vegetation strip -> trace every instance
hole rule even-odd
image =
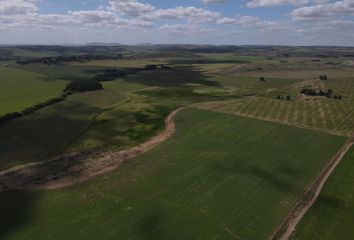
[[[303,197],[295,206],[290,212],[283,222],[269,238],[270,239],[288,240],[298,224],[302,218],[315,202],[319,195],[325,183],[337,166],[341,161],[344,156],[352,146],[354,143],[354,135],[347,140],[345,144],[328,164],[322,172],[314,181],[310,186],[305,193]]]
[[[168,115],[165,121],[166,127],[163,132],[144,143],[130,149],[116,152],[84,152],[73,153],[57,157],[47,161],[22,165],[0,172],[0,192],[9,189],[56,189],[74,185],[88,180],[94,177],[113,170],[125,161],[136,157],[144,153],[149,151],[172,136],[175,131],[175,125],[173,121],[174,116],[184,108],[179,108]]]

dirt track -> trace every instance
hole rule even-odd
[[[163,132],[144,143],[130,149],[116,152],[112,151],[104,152],[81,152],[69,154],[57,157],[47,161],[36,163],[32,163],[19,166],[0,172],[0,191],[11,189],[55,189],[74,185],[88,180],[107,172],[114,170],[125,161],[129,160],[149,151],[172,136],[175,131],[175,125],[173,121],[174,116],[183,108],[179,108],[171,113],[165,120],[166,127]]]
[[[299,200],[295,206],[288,215],[282,223],[271,235],[268,239],[273,240],[288,240],[292,234],[298,224],[302,218],[315,202],[317,199],[325,183],[342,159],[347,152],[352,146],[354,142],[354,137],[351,137],[327,165],[321,173],[313,182],[307,190],[301,200]]]

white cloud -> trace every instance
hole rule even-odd
[[[202,26],[194,24],[175,24],[169,25],[165,24],[167,25],[162,25],[159,29],[163,31],[165,31],[180,34],[185,34],[190,35],[191,33],[196,34],[205,34],[217,31],[215,29],[207,28],[203,28]]]
[[[286,23],[282,22],[274,21],[263,21],[257,17],[253,16],[241,16],[237,18],[222,18],[217,20],[218,25],[219,24],[238,25],[239,25],[243,27],[254,28],[258,28],[264,30],[279,30],[286,29],[286,27],[288,27]]]
[[[319,4],[320,3],[325,3],[329,1],[327,0],[250,0],[246,5],[251,8],[260,7],[272,7],[277,6],[290,5],[299,6],[308,4],[312,2],[315,3]]]
[[[38,11],[38,8],[34,2],[36,1],[28,0],[0,0],[0,14],[7,15],[23,14],[32,13]]]
[[[193,7],[175,7],[177,8],[164,9],[160,9],[154,12],[152,16],[157,18],[166,19],[182,19],[184,18],[192,21],[199,22],[205,22],[212,21],[219,16],[219,13],[213,12],[210,11],[205,9]]]
[[[110,7],[109,5],[108,10],[110,10],[128,15],[129,16],[138,16],[155,10],[155,7],[149,4],[142,3],[134,0],[117,0],[113,1],[109,1]]]
[[[202,0],[203,3],[207,4],[222,3],[226,2],[228,0]]]
[[[295,20],[319,20],[327,18],[340,18],[352,15],[354,15],[354,0],[345,0],[341,1],[337,1],[332,3],[313,5],[315,6],[310,6],[299,8],[294,10],[291,14]]]

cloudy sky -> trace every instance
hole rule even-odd
[[[54,44],[100,42],[109,42],[129,44],[146,43],[181,43],[204,44],[254,44],[305,45],[339,45],[354,46],[354,0],[333,1],[329,0],[0,0],[0,44]]]

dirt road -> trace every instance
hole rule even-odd
[[[125,161],[129,160],[149,151],[172,136],[175,131],[175,125],[173,121],[174,116],[183,108],[179,108],[171,113],[165,120],[165,130],[161,133],[148,141],[133,148],[126,150],[116,152],[112,151],[104,152],[81,152],[69,154],[57,157],[47,161],[36,163],[32,163],[19,166],[0,172],[0,191],[11,189],[55,189],[74,185],[88,180],[107,172],[114,170]]]
[[[330,176],[333,172],[344,156],[352,146],[354,142],[354,137],[351,137],[340,150],[326,166],[319,176],[318,176],[310,186],[305,193],[303,197],[295,206],[288,215],[283,222],[271,235],[268,239],[273,240],[288,240],[298,224],[302,218],[315,202],[319,195],[325,183]]]

